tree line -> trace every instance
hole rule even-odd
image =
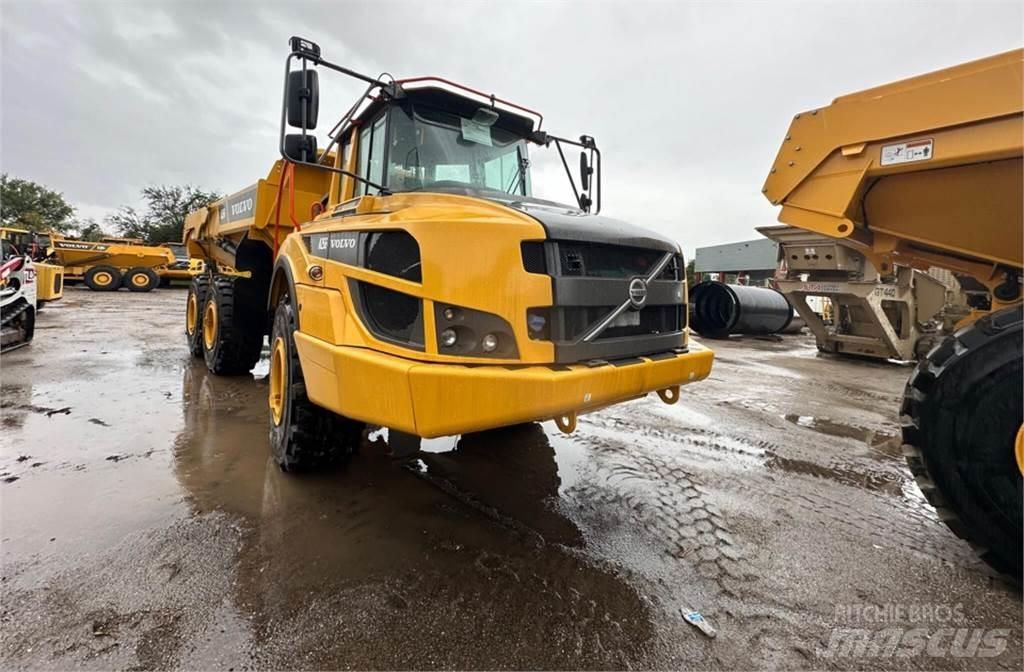
[[[96,240],[111,236],[142,239],[149,243],[181,242],[185,216],[190,212],[222,197],[220,193],[191,185],[171,185],[147,186],[140,191],[140,206],[122,206],[99,222],[92,218],[76,217],[76,208],[68,202],[61,193],[35,182],[2,174],[0,178],[0,223],[6,227],[27,229],[39,232],[53,230],[85,240]]]

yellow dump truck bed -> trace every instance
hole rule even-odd
[[[174,253],[168,248],[162,247],[115,243],[78,241],[74,240],[54,240],[52,244],[56,256],[64,266],[77,267],[85,267],[101,264],[121,268],[153,268],[175,263]]]
[[[1022,158],[1024,154],[1024,50],[1017,50],[837,98],[829,106],[796,114],[762,190],[771,203],[783,205],[778,221],[859,244],[882,274],[892,270],[896,262],[920,268],[936,265],[972,275],[991,287],[1001,282],[1005,270],[1022,268],[1024,201]]]

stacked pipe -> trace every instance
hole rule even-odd
[[[763,335],[773,334],[785,331],[793,318],[793,309],[784,295],[775,289],[729,284],[713,281],[705,281],[694,286],[689,295],[691,308],[690,327],[702,336],[712,338],[723,338],[732,334]]]

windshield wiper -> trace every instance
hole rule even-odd
[[[529,159],[521,156],[518,162],[518,166],[516,172],[513,177],[512,182],[505,191],[506,194],[511,194],[513,190],[518,188],[525,176],[525,172],[529,165]]]

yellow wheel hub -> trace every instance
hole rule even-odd
[[[102,286],[107,286],[113,283],[113,277],[109,272],[102,271],[94,274],[93,279],[96,284]]]
[[[271,358],[270,375],[269,404],[274,425],[280,425],[283,417],[285,404],[285,388],[287,376],[287,355],[283,337],[277,337],[274,342]]]
[[[131,280],[132,284],[138,287],[142,287],[146,286],[149,282],[149,278],[145,274],[139,273],[132,276]]]
[[[190,336],[195,334],[198,314],[198,308],[196,296],[195,294],[190,294],[187,301],[186,318],[186,331]]]
[[[1022,424],[1017,433],[1015,443],[1015,453],[1017,465],[1020,472],[1024,477],[1024,424]]]
[[[207,301],[206,307],[203,320],[203,336],[204,344],[207,350],[213,350],[216,343],[217,335],[217,310],[215,302],[212,299]]]

